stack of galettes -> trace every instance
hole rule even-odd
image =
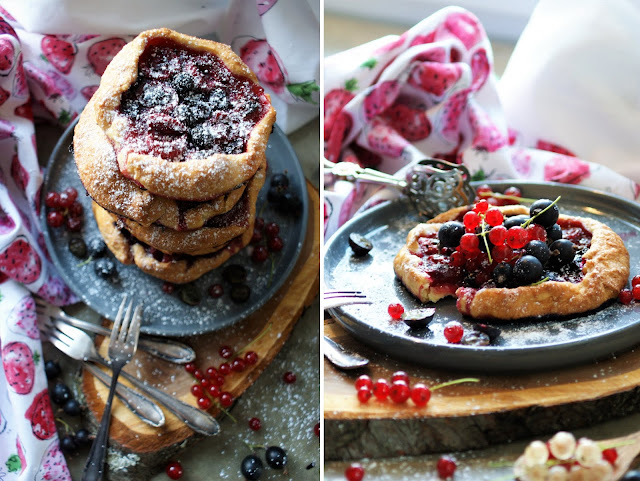
[[[258,194],[265,181],[267,143],[275,118],[275,111],[254,74],[227,45],[186,36],[167,29],[145,31],[123,48],[106,69],[98,89],[80,117],[74,136],[74,154],[80,178],[92,199],[95,218],[107,245],[118,260],[126,264],[134,263],[144,272],[173,283],[187,283],[217,267],[251,241]]]

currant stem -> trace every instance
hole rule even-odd
[[[488,243],[486,236],[488,232],[488,231],[485,230],[486,224],[484,217],[482,220],[482,230],[480,234],[483,239],[486,249],[489,263],[493,263]]]
[[[476,378],[463,378],[455,380],[454,380],[439,384],[435,386],[430,388],[431,391],[433,391],[446,387],[466,382],[479,382],[480,380]]]
[[[532,223],[534,219],[538,217],[558,203],[562,196],[558,196],[555,200],[544,209],[532,217],[530,218],[522,224],[521,225],[522,228],[526,228]]]
[[[235,353],[238,355],[242,354],[245,350],[264,336],[269,331],[272,326],[272,322],[270,322],[263,330],[259,335]]]
[[[76,267],[81,267],[88,264],[93,260],[93,256],[90,256],[85,260],[76,265]]]
[[[65,434],[68,434],[71,430],[71,426],[61,418],[55,418],[55,421],[57,421],[61,423],[64,426],[65,430]]]
[[[219,402],[214,400],[214,402],[217,408],[218,408],[227,416],[231,419],[233,423],[237,423],[237,419],[232,415],[231,415],[229,411],[222,406]]]
[[[549,276],[544,278],[529,285],[532,286],[536,286],[541,284],[550,280]]]
[[[539,199],[537,199],[520,197],[516,196],[503,194],[499,193],[486,193],[484,192],[480,194],[480,198],[484,198],[493,197],[498,199],[511,200],[521,203],[523,202],[532,203]]]

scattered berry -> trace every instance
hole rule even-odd
[[[356,233],[350,233],[348,239],[349,245],[353,251],[354,255],[359,257],[367,255],[373,248],[373,244],[366,238],[360,234]]]
[[[79,402],[75,399],[70,399],[66,401],[66,402],[63,406],[63,410],[67,415],[72,416],[79,416],[81,413],[81,407]]]
[[[640,275],[637,275],[633,277],[631,281],[631,286],[634,287],[639,284],[640,284]]]
[[[270,238],[267,241],[267,246],[270,252],[278,252],[282,250],[284,246],[284,242],[279,236],[275,236]]]
[[[480,225],[482,219],[477,213],[473,211],[468,211],[463,217],[463,223],[467,231],[472,232]]]
[[[60,441],[60,447],[63,452],[67,454],[68,454],[72,453],[76,451],[78,447],[73,437],[72,436],[67,434],[67,435],[63,436],[61,440]]]
[[[247,301],[250,297],[251,291],[248,285],[244,284],[232,284],[230,292],[230,299],[236,303],[243,303]]]
[[[246,368],[246,364],[243,358],[236,358],[231,362],[231,367],[232,371],[237,372],[243,372]]]
[[[637,285],[633,287],[631,291],[634,300],[640,300],[640,285]]]
[[[388,312],[392,319],[398,320],[401,319],[404,312],[404,307],[399,303],[393,303],[388,305]]]
[[[59,193],[53,191],[46,193],[45,200],[45,206],[49,208],[54,208],[61,207],[59,203],[60,197]]]
[[[113,260],[107,258],[103,258],[97,260],[94,264],[94,268],[97,275],[102,278],[107,280],[111,280],[115,279],[117,273],[116,266]]]
[[[367,387],[362,387],[358,389],[357,390],[357,394],[358,400],[362,403],[367,403],[372,396],[372,390]]]
[[[408,386],[410,383],[410,379],[408,375],[405,371],[397,371],[392,374],[391,381],[392,383],[396,381],[404,381]]]
[[[283,377],[283,381],[287,384],[292,384],[296,382],[297,378],[295,374],[291,371],[288,371],[284,373]]]
[[[623,289],[620,293],[618,297],[618,299],[622,304],[626,305],[630,304],[633,300],[633,294],[631,290],[627,289]]]
[[[402,318],[403,322],[411,329],[425,329],[432,320],[435,314],[435,308],[417,308],[405,312]]]
[[[54,210],[47,213],[47,224],[50,226],[55,228],[59,227],[63,225],[65,220],[64,215],[59,211]]]
[[[411,387],[411,391],[410,396],[414,404],[419,407],[425,407],[429,401],[431,396],[431,392],[429,388],[425,384],[421,383],[417,383]]]
[[[55,403],[59,405],[64,405],[72,397],[71,392],[68,386],[62,383],[56,383],[51,394],[52,399]]]
[[[352,463],[345,471],[345,477],[347,481],[361,481],[364,477],[364,468],[358,463]]]
[[[318,437],[320,437],[320,424],[318,421],[314,427],[314,434]]]
[[[247,365],[253,365],[257,363],[258,359],[258,354],[254,351],[248,351],[245,355],[244,359]]]
[[[102,257],[107,253],[107,247],[105,243],[101,238],[96,236],[88,239],[87,243],[87,249],[88,255],[95,259]]]
[[[73,237],[69,239],[68,247],[69,251],[76,257],[83,259],[87,256],[87,248],[86,244],[82,238],[77,237]]]
[[[197,366],[194,364],[196,363],[188,363],[184,365],[185,371],[191,374],[195,374],[193,373],[197,370]]]
[[[487,212],[489,208],[489,204],[486,199],[481,199],[476,203],[474,207],[474,211],[480,214],[483,214]]]
[[[190,391],[193,396],[197,398],[198,398],[202,397],[204,393],[203,390],[202,386],[199,384],[195,384],[191,386]]]
[[[278,235],[280,229],[278,224],[274,222],[269,222],[271,223],[266,224],[264,228],[264,233],[268,236],[266,237],[272,238]]]
[[[256,263],[260,263],[265,262],[269,255],[269,252],[266,246],[262,245],[258,245],[254,247],[251,257],[252,261]]]
[[[204,410],[208,410],[211,406],[212,402],[210,398],[206,396],[201,396],[203,397],[198,398],[197,403],[199,408]]]
[[[234,400],[233,395],[232,397],[231,393],[224,391],[226,392],[221,392],[220,396],[219,397],[220,404],[225,408],[229,407],[233,404]]]
[[[440,479],[447,479],[452,478],[456,470],[457,466],[456,462],[454,458],[449,456],[441,456],[437,463],[437,467],[438,475]]]
[[[212,383],[207,387],[207,391],[210,397],[214,398],[214,399],[219,397],[221,393],[220,388],[219,386]]]
[[[541,262],[535,257],[531,255],[525,255],[516,261],[513,267],[512,273],[514,281],[520,285],[528,285],[540,280],[543,272],[543,267]]]
[[[228,359],[232,357],[234,352],[232,348],[229,346],[224,345],[226,346],[221,346],[219,350],[219,355],[224,359]]]
[[[445,325],[444,330],[444,336],[449,343],[455,344],[459,343],[462,338],[464,333],[464,329],[462,325],[457,321],[450,321]]]
[[[58,362],[57,361],[49,360],[50,361],[46,361],[44,366],[46,375],[48,379],[53,379],[60,375],[61,373],[61,368]]]
[[[373,383],[371,379],[368,375],[364,374],[363,374],[356,380],[355,385],[356,390],[360,389],[364,387],[368,389],[372,389],[373,387]]]
[[[175,480],[182,478],[183,474],[183,469],[180,463],[176,461],[171,461],[173,462],[168,463],[165,469],[165,472],[170,479]]]
[[[391,388],[389,384],[385,379],[381,378],[376,381],[373,386],[373,394],[378,400],[383,401],[387,399],[390,393]]]
[[[89,444],[90,438],[89,432],[88,430],[83,428],[84,429],[80,429],[75,433],[74,438],[74,440],[77,446],[81,447],[85,446]]]
[[[265,451],[265,459],[267,464],[271,467],[279,470],[284,469],[287,463],[287,455],[285,450],[280,447],[276,446],[269,446]]]
[[[247,278],[247,272],[244,266],[237,264],[230,264],[223,269],[222,275],[223,279],[231,284],[237,284],[244,283]]]
[[[573,243],[567,239],[560,239],[553,242],[549,247],[553,258],[555,262],[562,266],[572,262],[575,256],[575,251]]]
[[[218,368],[218,372],[223,376],[229,375],[231,371],[231,367],[229,363],[224,362],[220,364],[220,366]]]
[[[260,419],[256,417],[252,417],[249,421],[249,428],[254,431],[257,431],[261,429],[261,423]]]
[[[401,380],[396,381],[392,382],[389,396],[391,400],[395,403],[400,404],[405,402],[409,399],[410,395],[410,389],[408,385],[405,381]]]
[[[259,479],[262,473],[263,469],[263,465],[261,460],[257,455],[251,454],[244,458],[241,464],[241,473],[247,480],[252,481]]]

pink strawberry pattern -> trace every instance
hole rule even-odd
[[[577,184],[590,177],[590,165],[586,162],[577,158],[563,155],[556,155],[544,165],[544,180],[551,182],[559,182],[573,184]]]
[[[13,68],[15,64],[15,48],[12,41],[6,37],[0,38],[0,76],[7,76]]]
[[[56,428],[54,416],[47,388],[35,395],[32,403],[25,413],[25,418],[30,421],[32,432],[37,438],[42,440],[49,439],[56,434]]]
[[[40,276],[42,268],[42,262],[40,256],[29,243],[26,238],[21,236],[16,238],[4,251],[0,252],[0,272],[21,283],[30,284],[36,281]]]
[[[24,472],[27,467],[27,461],[25,455],[24,448],[19,436],[16,436],[16,453],[10,455],[4,464],[5,464],[9,473],[15,473],[16,475],[20,475]]]
[[[465,12],[456,12],[449,15],[444,22],[443,29],[451,34],[461,40],[465,47],[469,50],[481,41],[484,36],[484,32],[479,22],[475,16]]]
[[[76,50],[75,45],[60,38],[52,35],[45,35],[41,41],[41,48],[44,56],[51,64],[54,68],[64,74],[68,74],[70,72],[75,60]]]
[[[46,282],[43,284],[37,292],[38,296],[42,297],[46,301],[57,306],[61,306],[78,302],[78,299],[68,286],[63,282],[61,278],[56,275],[49,275]]]
[[[59,447],[57,442],[52,442],[49,445],[41,461],[35,477],[36,480],[53,481],[73,481],[65,462],[64,456]]]
[[[408,83],[427,92],[439,97],[441,96],[458,81],[462,73],[462,69],[460,65],[434,62],[424,62],[414,66],[411,71],[408,79]]]
[[[368,144],[373,151],[382,155],[386,155],[392,157],[400,157],[405,148],[409,145],[409,142],[390,126],[382,121],[372,121],[371,128],[367,133],[367,140]]]
[[[324,100],[324,133],[325,139],[329,139],[331,135],[331,131],[336,119],[342,110],[355,96],[353,90],[357,84],[351,81],[347,81],[344,88],[337,88],[325,93]]]
[[[413,142],[425,139],[431,134],[431,124],[424,109],[410,107],[403,104],[396,103],[385,112],[384,117],[397,132],[408,141]]]
[[[254,71],[261,84],[269,88],[276,93],[280,94],[284,91],[286,82],[286,73],[282,63],[278,55],[265,39],[251,39],[240,48],[240,56],[245,63]]]
[[[35,365],[39,360],[40,355],[37,351],[33,352],[27,344],[22,342],[12,342],[3,346],[2,353],[2,360],[5,376],[10,388],[18,394],[26,394],[30,393],[33,387],[35,372]]]
[[[364,115],[366,120],[370,120],[385,111],[390,106],[393,104],[400,90],[400,83],[397,81],[384,81],[369,89],[366,93],[363,101]]]
[[[113,58],[124,46],[127,42],[122,38],[113,37],[95,43],[88,49],[87,56],[89,64],[97,76],[101,76],[106,68]]]
[[[10,232],[16,227],[16,223],[8,213],[0,205],[0,236],[5,235]]]
[[[9,326],[9,330],[15,333],[34,339],[39,339],[39,332],[37,324],[36,309],[35,301],[31,295],[25,295],[12,310],[9,315],[9,319],[15,319],[15,323],[11,326]]]
[[[29,181],[29,174],[20,162],[17,154],[14,154],[12,158],[11,167],[11,176],[15,183],[18,188],[22,190],[25,190]]]

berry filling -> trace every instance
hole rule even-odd
[[[130,151],[157,156],[169,161],[182,161],[207,157],[214,154],[239,154],[245,152],[251,131],[267,112],[269,103],[262,88],[246,78],[232,73],[220,59],[211,53],[186,49],[172,41],[157,39],[150,44],[140,57],[137,81],[122,95],[119,114],[125,121],[126,126],[122,143],[122,148]]]

